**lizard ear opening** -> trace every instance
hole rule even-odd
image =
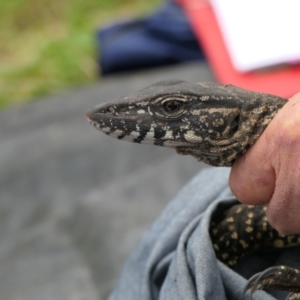
[[[230,131],[232,135],[236,133],[237,132],[239,127],[239,123],[240,115],[237,115],[233,120],[231,124],[231,126]]]

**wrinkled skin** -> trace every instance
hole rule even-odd
[[[232,169],[230,177],[230,186],[234,194],[242,203],[256,205],[267,204],[267,216],[270,224],[280,232],[286,234],[293,234],[300,233],[300,92],[290,99],[286,105],[280,110],[260,137],[252,147],[240,158],[234,163]]]

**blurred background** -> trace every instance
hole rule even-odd
[[[22,103],[68,87],[94,82],[98,79],[97,75],[96,30],[113,20],[135,18],[144,16],[162,4],[161,0],[144,1],[140,0],[114,0],[110,1],[82,0],[45,0],[41,1],[35,0],[3,0],[0,4],[0,62],[0,106],[5,107],[17,103]]]
[[[25,300],[106,299],[111,291],[126,259],[136,243],[166,205],[196,173],[207,167],[190,157],[180,157],[170,149],[120,142],[100,133],[89,125],[85,118],[85,111],[100,103],[137,91],[158,81],[172,78],[190,81],[216,81],[235,84],[250,89],[274,93],[287,97],[299,90],[300,68],[294,56],[291,64],[276,61],[276,66],[265,69],[266,62],[261,63],[264,69],[239,70],[235,67],[226,47],[226,37],[221,34],[227,26],[240,29],[235,35],[245,37],[245,44],[258,45],[243,33],[247,29],[256,38],[262,29],[253,30],[252,22],[244,21],[245,28],[231,23],[247,20],[249,5],[254,5],[257,24],[259,12],[263,23],[274,5],[271,0],[262,12],[260,1],[244,1],[242,6],[238,0],[211,0],[212,5],[203,0],[151,1],[133,0],[0,0],[0,300]],[[262,39],[269,43],[269,35],[275,37],[273,49],[278,49],[276,43],[283,45],[276,31],[271,35],[267,27]],[[287,6],[287,18],[297,20],[288,16],[300,10]],[[293,41],[295,24],[289,24],[294,28],[282,30],[284,37],[289,30]],[[281,4],[277,1],[280,17],[273,16],[275,21],[283,18]],[[226,21],[223,25],[217,21],[218,14]],[[256,55],[260,54],[263,48],[260,41]],[[234,44],[240,46],[242,41],[237,37]],[[239,12],[235,13],[235,6],[239,4]],[[246,46],[251,55],[253,47]],[[292,55],[300,53],[296,48]]]
[[[0,300],[106,299],[113,287],[128,255],[138,240],[161,211],[187,181],[204,166],[190,157],[179,157],[170,149],[142,146],[120,142],[98,132],[88,124],[84,115],[86,110],[100,103],[138,90],[163,79],[175,78],[193,81],[209,81],[214,80],[208,65],[202,59],[195,62],[193,55],[182,55],[182,48],[200,49],[196,41],[188,42],[193,38],[186,19],[178,6],[165,2],[157,0],[146,1],[134,0],[123,1],[65,0],[2,0],[0,4],[0,230]],[[152,61],[145,70],[143,64],[133,64],[138,60],[135,50],[142,54],[141,61],[150,56]],[[194,61],[178,64],[181,56]],[[130,60],[134,62],[128,68],[121,64]],[[126,47],[128,55],[118,56]],[[158,20],[162,20],[171,26],[162,25]],[[186,27],[177,26],[178,22]]]

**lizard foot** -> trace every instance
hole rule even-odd
[[[300,270],[284,266],[277,266],[269,268],[262,272],[256,274],[250,278],[244,290],[244,295],[248,291],[250,291],[250,299],[252,299],[252,294],[258,290],[261,290],[265,288],[288,291],[291,292],[287,297],[286,300],[300,300]]]

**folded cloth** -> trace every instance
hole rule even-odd
[[[274,265],[283,264],[300,268],[299,248],[287,248],[282,250],[273,248],[262,249],[241,259],[235,268],[231,269],[216,259],[209,233],[210,216],[215,212],[238,202],[231,193],[228,184],[229,168],[214,168],[203,171],[192,180],[177,196],[169,205],[149,230],[134,250],[127,262],[115,289],[111,295],[110,300],[128,299],[133,300],[148,300],[152,299],[171,300],[192,300],[199,299],[220,300],[224,299],[241,300],[244,288],[248,279],[254,274]],[[275,299],[262,290],[253,294],[253,299]],[[283,300],[281,292],[272,291],[273,295]]]
[[[115,72],[138,69],[176,63],[183,61],[205,59],[186,17],[181,9],[176,3],[168,2],[163,8],[147,18],[116,24],[102,29],[97,32],[97,42],[99,58],[100,71],[103,75]]]

